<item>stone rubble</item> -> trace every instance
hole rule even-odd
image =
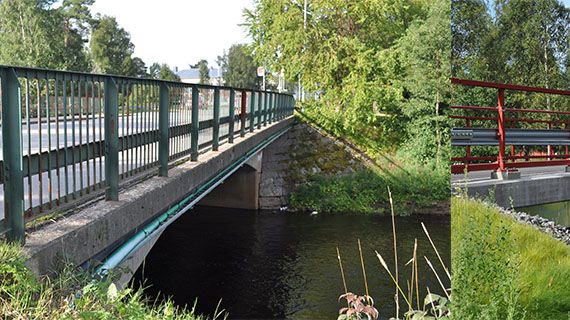
[[[528,214],[524,212],[518,212],[514,210],[510,209],[506,209],[499,207],[498,209],[504,214],[513,218],[518,221],[532,226],[546,233],[551,235],[555,238],[563,242],[568,245],[570,245],[570,228],[561,226],[552,221],[542,217]]]

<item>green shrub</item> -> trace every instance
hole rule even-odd
[[[124,289],[119,291],[112,281],[113,277],[103,281],[95,281],[87,272],[68,267],[54,279],[46,278],[37,281],[31,272],[24,264],[24,259],[20,247],[0,242],[0,314],[7,319],[174,319],[203,320],[209,317],[194,314],[194,307],[190,310],[176,308],[171,300],[153,303],[145,298],[141,290]],[[225,317],[221,312],[214,315],[213,319]]]

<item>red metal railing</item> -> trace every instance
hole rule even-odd
[[[517,128],[517,124],[527,123],[544,124],[544,129],[562,128],[567,131],[570,123],[570,112],[535,109],[509,108],[505,106],[505,90],[555,95],[570,96],[570,91],[517,85],[451,78],[451,84],[473,87],[491,88],[497,90],[497,107],[471,106],[450,106],[451,109],[462,110],[472,110],[478,113],[477,115],[451,115],[450,119],[464,119],[466,129],[472,128],[473,122],[483,123],[485,129],[496,129],[498,142],[498,155],[472,156],[472,146],[465,146],[466,150],[465,156],[451,158],[451,174],[459,174],[468,171],[492,170],[504,172],[508,170],[515,170],[519,168],[564,165],[570,165],[570,157],[569,148],[567,144],[562,152],[556,153],[552,145],[545,145],[546,151],[535,150],[525,155],[525,146],[516,145],[510,145],[510,156],[506,152],[506,141],[505,136],[506,129]],[[529,114],[549,114],[549,118],[556,117],[565,119],[532,119]],[[523,117],[514,117],[515,114]],[[517,151],[517,147],[522,147]]]

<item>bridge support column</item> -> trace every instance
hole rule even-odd
[[[199,202],[199,205],[218,207],[246,209],[255,210],[259,209],[259,190],[263,152],[260,151],[249,160],[231,176]]]

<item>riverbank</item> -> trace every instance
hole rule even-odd
[[[407,215],[421,213],[449,214],[449,187],[445,182],[449,178],[444,174],[430,168],[403,164],[399,166],[393,165],[388,169],[380,170],[365,169],[348,175],[316,175],[309,177],[306,183],[298,186],[290,195],[290,209],[298,211],[308,211],[312,210],[329,213],[348,212],[370,214],[374,213],[379,214],[390,213],[388,187],[392,193],[397,215]]]
[[[171,318],[193,320],[222,319],[225,317],[222,313],[216,314],[213,318],[195,314],[194,309],[180,309],[175,307],[171,300],[154,303],[145,299],[142,290],[136,290],[128,289],[118,290],[110,279],[102,281],[93,281],[91,276],[87,273],[74,268],[68,267],[55,279],[43,278],[38,280],[24,264],[25,259],[19,246],[0,243],[0,314],[9,319],[141,319],[160,319]]]
[[[452,283],[454,298],[454,318],[461,319],[554,319],[567,320],[570,309],[570,296],[568,296],[568,283],[570,283],[570,247],[532,226],[518,222],[510,215],[503,214],[498,208],[480,201],[454,197],[451,202],[452,210],[452,267],[454,276]]]

